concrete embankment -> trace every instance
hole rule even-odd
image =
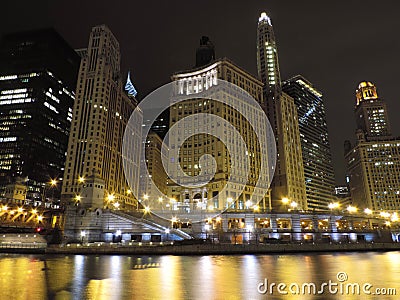
[[[221,244],[185,245],[175,245],[153,246],[144,245],[140,246],[122,246],[118,245],[95,247],[88,247],[84,246],[74,247],[48,247],[45,251],[46,254],[94,254],[99,255],[103,254],[150,255],[221,255],[244,254],[263,254],[286,253],[333,252],[356,251],[400,251],[400,243],[357,243],[353,244],[270,244],[266,245],[260,244],[256,245],[248,244],[241,245]]]

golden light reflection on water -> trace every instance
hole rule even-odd
[[[277,295],[260,295],[257,291],[258,284],[266,278],[269,283],[297,283],[312,282],[319,283],[330,280],[336,281],[337,272],[347,272],[350,282],[364,283],[369,282],[378,287],[396,287],[400,294],[400,252],[389,252],[387,253],[354,253],[258,256],[254,255],[230,256],[165,256],[143,257],[127,256],[46,256],[0,255],[0,299],[98,299],[102,300],[127,299],[283,299]],[[324,295],[319,297],[286,295],[284,299],[355,299],[354,296],[334,296]],[[368,297],[368,299],[384,299],[384,297]]]

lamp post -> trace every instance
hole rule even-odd
[[[210,229],[210,225],[208,224],[207,224],[204,226],[206,235],[206,239],[208,239],[208,230]]]
[[[368,217],[368,228],[371,229],[372,229],[370,217],[372,215],[373,211],[371,209],[367,208],[366,209],[365,207],[364,212]]]
[[[86,232],[85,231],[81,231],[80,236],[81,236],[81,240],[82,244],[84,243],[84,239],[86,235]]]
[[[85,181],[85,177],[81,176],[79,176],[78,181],[78,183],[83,184]]]
[[[290,205],[292,209],[293,210],[294,210],[298,207],[298,203],[294,201],[293,200],[290,204]]]

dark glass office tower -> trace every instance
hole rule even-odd
[[[329,202],[333,201],[333,193],[335,185],[334,176],[326,118],[325,110],[321,92],[314,88],[312,84],[302,76],[299,75],[283,82],[282,90],[293,98],[297,108],[304,170],[308,208],[312,210],[327,210]]]
[[[53,28],[34,31],[11,34],[4,36],[1,41],[0,51],[0,186],[4,192],[5,186],[16,181],[18,177],[23,177],[28,187],[27,199],[36,200],[53,197],[53,201],[59,197],[60,190],[64,167],[73,106],[77,75],[80,59],[76,53]],[[48,184],[53,179],[53,186]]]

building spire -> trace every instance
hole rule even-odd
[[[128,71],[127,79],[125,87],[125,90],[128,94],[130,96],[136,97],[137,93],[137,92],[134,86],[131,81],[130,76],[130,71]]]

